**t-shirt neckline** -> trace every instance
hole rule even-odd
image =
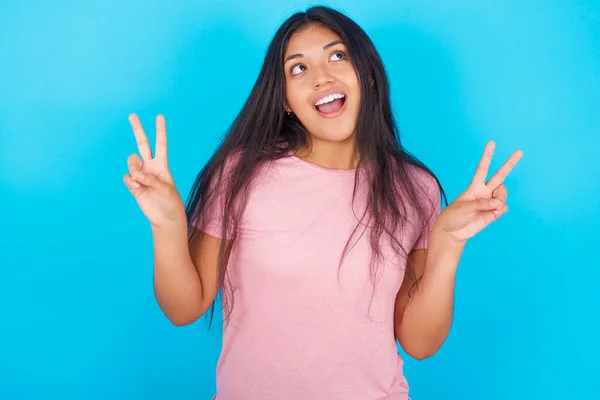
[[[331,174],[336,175],[355,175],[357,170],[356,168],[352,169],[334,169],[326,168],[310,162],[304,160],[294,154],[290,151],[288,154],[288,157],[302,165],[306,167],[310,168],[319,172]]]

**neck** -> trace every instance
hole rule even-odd
[[[358,153],[355,148],[355,142],[353,138],[342,142],[335,142],[323,141],[312,137],[312,148],[302,148],[295,155],[306,161],[327,169],[337,169],[348,170],[357,168],[359,157]]]

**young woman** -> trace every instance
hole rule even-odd
[[[217,294],[221,294],[224,321],[222,354],[217,367],[217,400],[289,399],[408,400],[408,388],[396,342],[413,358],[422,359],[435,354],[447,337],[452,321],[455,273],[465,242],[506,212],[507,189],[502,183],[523,153],[517,150],[489,181],[486,176],[495,145],[489,142],[468,188],[441,211],[443,191],[435,175],[401,145],[390,106],[388,80],[377,51],[365,32],[346,16],[326,7],[316,7],[290,17],[275,34],[252,92],[221,146],[198,176],[186,208],[168,169],[165,119],[160,114],[156,120],[156,152],[153,156],[138,117],[129,116],[141,155],[130,155],[124,180],[150,222],[154,240],[154,288],[160,308],[174,325],[190,324],[213,308]]]

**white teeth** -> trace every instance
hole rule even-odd
[[[318,101],[315,105],[316,106],[328,103],[333,101],[336,99],[340,99],[345,97],[345,95],[341,94],[334,94],[327,96]]]

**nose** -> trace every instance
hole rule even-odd
[[[317,67],[313,68],[314,76],[314,85],[315,89],[320,88],[328,84],[331,84],[335,82],[335,78],[329,72],[326,67]]]

